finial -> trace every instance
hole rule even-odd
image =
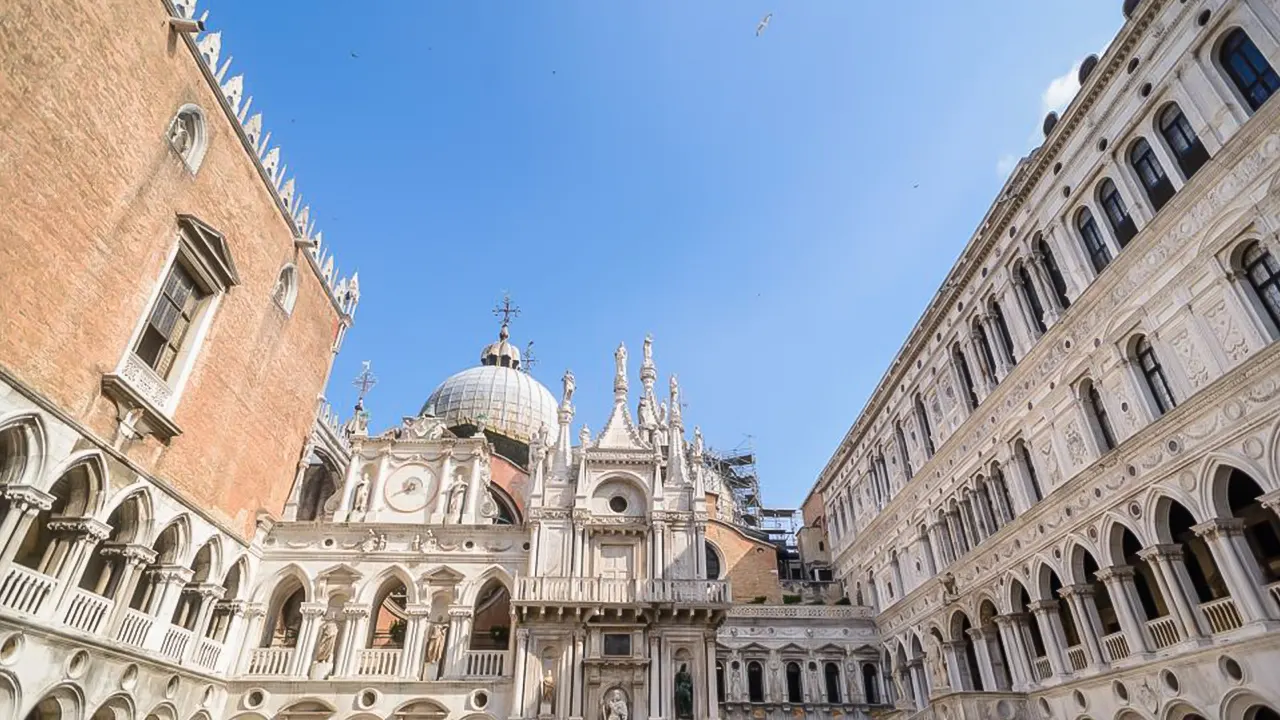
[[[520,308],[512,303],[509,293],[504,292],[502,303],[494,308],[493,312],[495,316],[502,316],[502,326],[500,332],[500,337],[505,340],[509,334],[507,328],[511,318],[520,316]]]
[[[626,364],[627,360],[627,352],[624,343],[620,343],[614,355],[615,356],[616,370],[614,384],[615,396],[624,396],[628,388]]]
[[[652,349],[653,339],[651,334],[646,334],[643,345],[643,362],[642,367],[654,367]]]
[[[585,423],[580,430],[579,435],[579,442],[581,447],[585,449],[590,444],[591,438],[591,434],[588,426]]]
[[[378,380],[371,370],[371,361],[366,360],[362,362],[362,368],[360,372],[352,383],[358,390],[358,395],[356,405],[357,410],[363,409],[363,400],[371,389],[377,384]]]
[[[530,374],[532,367],[538,362],[533,352],[534,341],[530,341],[526,344],[521,367],[526,374]]]

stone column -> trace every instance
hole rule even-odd
[[[1161,544],[1144,548],[1138,552],[1138,556],[1152,566],[1160,590],[1167,603],[1173,607],[1173,614],[1179,625],[1184,639],[1202,637],[1206,635],[1197,607],[1193,607],[1185,590],[1192,587],[1186,572],[1181,544]]]
[[[1129,647],[1130,655],[1146,655],[1153,646],[1142,618],[1144,617],[1134,582],[1135,568],[1124,564],[1098,570],[1097,578],[1104,583]]]
[[[972,627],[967,632],[974,646],[983,688],[987,692],[993,692],[997,690],[998,686],[990,653],[987,634],[981,627]]]
[[[1015,692],[1023,692],[1032,684],[1033,677],[1028,667],[1027,657],[1019,636],[1019,632],[1014,616],[999,615],[994,618],[1005,652],[1005,663],[1009,670],[1011,682],[1011,689]]]
[[[512,714],[514,718],[526,718],[527,690],[529,628],[517,628],[516,633],[517,638],[515,664],[514,688],[512,698]]]
[[[946,665],[948,686],[958,691],[972,689],[972,685],[965,683],[964,679],[967,674],[967,658],[964,653],[964,640],[953,640],[942,642],[941,649]]]
[[[661,687],[660,636],[655,632],[650,631],[648,638],[648,706],[651,717],[658,718],[662,716],[661,697],[662,699]]]
[[[294,653],[290,675],[299,678],[307,678],[312,663],[319,629],[327,610],[327,605],[323,603],[303,603],[300,607],[302,620]]]
[[[1060,303],[1046,264],[1046,259],[1040,252],[1032,252],[1031,261],[1032,272],[1029,273],[1045,312],[1044,323],[1046,327],[1050,327],[1057,322],[1064,309]]]
[[[983,328],[987,336],[988,342],[992,349],[992,354],[996,363],[995,371],[999,380],[1007,376],[1010,371],[1013,360],[1011,357],[1006,357],[1006,348],[1004,344],[1003,336],[998,330],[994,317],[991,313],[984,313],[980,317]]]
[[[113,544],[98,549],[100,554],[109,558],[115,558],[114,562],[120,565],[113,595],[114,605],[107,620],[103,626],[104,633],[114,640],[118,626],[122,619],[136,590],[137,585],[142,576],[142,569],[154,562],[156,555],[155,551],[141,544]]]
[[[705,638],[705,652],[706,684],[705,700],[708,720],[719,720],[719,705],[717,691],[717,684],[716,665],[718,648],[715,633],[709,633]]]
[[[62,614],[76,587],[92,549],[99,543],[109,537],[111,528],[104,523],[90,518],[55,518],[49,522],[50,529],[63,536],[68,549],[54,576],[58,582],[53,597],[47,598],[41,607],[41,615],[48,617]]]
[[[50,511],[55,499],[53,495],[28,485],[7,485],[0,488],[0,494],[9,504],[9,509],[0,525],[0,577],[7,571],[30,528],[31,524],[41,511]]]
[[[356,664],[370,613],[369,607],[361,604],[349,603],[342,607],[342,627],[340,633],[340,641],[335,652],[333,677],[344,678],[354,677],[357,671]]]
[[[408,617],[400,673],[401,677],[410,680],[422,680],[426,633],[429,628],[429,619],[430,607],[425,605],[410,605],[405,607],[405,613]]]
[[[574,660],[573,677],[573,683],[570,706],[570,720],[580,720],[584,716],[583,707],[586,691],[584,684],[585,650],[585,631],[581,629],[575,629],[573,635]]]
[[[198,596],[198,612],[192,628],[192,637],[183,657],[184,661],[190,659],[195,653],[198,646],[208,635],[209,625],[214,613],[215,605],[224,595],[225,589],[220,585],[212,583],[202,583],[192,586],[188,586],[189,590]]]
[[[1192,527],[1193,531],[1206,542],[1220,571],[1244,623],[1249,623],[1268,620],[1270,614],[1265,606],[1258,589],[1264,585],[1264,579],[1244,535],[1244,520],[1237,518],[1215,518]]]
[[[230,673],[235,666],[234,660],[251,645],[242,634],[248,608],[244,601],[234,600],[218,602],[217,610],[225,615],[225,626],[220,640],[223,644],[223,650],[218,663],[213,671]]]
[[[1067,602],[1088,657],[1091,668],[1096,671],[1104,668],[1107,664],[1100,645],[1102,623],[1097,611],[1093,586],[1088,584],[1077,584],[1061,588],[1059,593]]]
[[[695,574],[696,578],[706,578],[706,562],[705,539],[706,523],[703,521],[696,521],[694,525],[695,529],[694,546],[692,550],[694,555],[696,569]]]
[[[247,673],[254,648],[258,647],[267,608],[261,604],[251,604],[246,606],[244,610],[245,620],[243,633],[236,645],[237,649],[236,661],[229,665],[236,675],[243,675]]]
[[[193,572],[187,567],[169,565],[156,567],[147,572],[153,577],[153,587],[147,612],[155,618],[144,645],[145,649],[158,649],[170,625],[182,589],[191,579]]]
[[[1044,600],[1031,603],[1030,609],[1036,617],[1045,647],[1047,658],[1055,675],[1060,677],[1069,676],[1071,672],[1065,658],[1065,642],[1059,614],[1059,600]]]
[[[465,671],[465,659],[470,641],[470,627],[472,619],[472,607],[464,605],[456,605],[449,608],[450,625],[448,630],[445,671],[443,677],[449,679],[461,678]]]
[[[921,658],[916,658],[909,661],[908,664],[911,686],[915,697],[915,710],[922,710],[927,706],[929,695],[923,666],[923,662]]]

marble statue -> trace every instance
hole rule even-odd
[[[614,688],[606,694],[604,701],[603,714],[605,720],[629,720],[629,710],[626,696],[620,688]]]
[[[322,625],[320,631],[316,644],[315,659],[317,663],[328,663],[332,658],[335,647],[338,630],[338,625],[333,619],[326,619]]]
[[[185,115],[179,115],[174,121],[169,136],[169,140],[178,153],[185,156],[191,148],[191,134],[187,126]]]
[[[687,664],[682,663],[675,677],[675,689],[674,694],[676,718],[680,720],[693,720],[693,679],[687,668]]]
[[[438,663],[443,656],[445,648],[446,633],[445,632],[445,624],[441,621],[437,620],[429,623],[425,656],[426,663]]]
[[[625,378],[627,373],[626,368],[627,352],[624,344],[620,344],[615,352],[616,374],[618,378]]]
[[[562,405],[567,407],[571,402],[576,386],[575,376],[571,370],[567,370],[562,378],[563,388]]]
[[[736,700],[742,697],[742,684],[741,671],[732,669],[730,671],[730,700]]]
[[[647,367],[651,367],[654,365],[652,349],[652,344],[653,342],[652,335],[646,335],[643,345],[643,365]]]
[[[449,490],[449,496],[447,509],[448,517],[447,521],[453,523],[459,522],[459,518],[465,499],[467,489],[465,480],[460,476],[455,478],[453,483]]]
[[[357,485],[355,489],[352,505],[352,510],[358,513],[362,513],[366,512],[368,503],[369,485],[368,480],[361,480]]]
[[[556,684],[554,678],[550,669],[548,667],[541,682],[541,712],[548,714],[553,713],[553,708]]]

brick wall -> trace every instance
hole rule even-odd
[[[0,365],[104,439],[115,437],[115,407],[101,393],[101,375],[116,368],[176,245],[176,213],[192,213],[225,235],[242,282],[222,300],[173,418],[184,432],[167,446],[149,438],[125,449],[130,458],[245,535],[258,508],[281,511],[317,397],[325,385],[340,316],[293,243],[292,234],[187,45],[169,32],[160,0],[8,0],[0,30],[0,197],[5,205],[0,215]],[[192,176],[165,139],[170,119],[184,102],[200,105],[208,122],[209,148],[197,175]],[[299,266],[300,287],[294,313],[288,318],[269,297],[281,267],[290,260]]]
[[[781,604],[782,595],[777,572],[777,557],[775,548],[770,544],[753,539],[743,534],[733,526],[718,520],[708,520],[705,538],[719,550],[722,567],[722,577],[732,583],[733,598],[736,603],[745,603],[763,595],[769,604]]]

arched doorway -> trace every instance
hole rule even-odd
[[[1244,536],[1261,576],[1262,583],[1271,587],[1272,596],[1280,596],[1280,588],[1275,584],[1280,583],[1280,515],[1262,506],[1261,501],[1263,490],[1250,475],[1232,467],[1225,480],[1226,511],[1228,516],[1242,521]]]

